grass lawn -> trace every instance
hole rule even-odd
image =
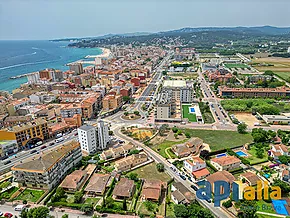
[[[19,195],[15,200],[27,200],[29,202],[37,202],[37,201],[44,193],[44,191],[42,190],[37,190],[27,189]]]
[[[68,194],[66,200],[68,203],[74,203],[75,197],[74,199],[74,195],[72,195]]]
[[[190,105],[182,105],[182,110],[183,118],[189,118],[187,119],[191,122],[197,122],[196,114],[190,113],[189,114],[189,109]]]
[[[174,203],[169,203],[171,204],[167,204],[166,207],[166,217],[174,218],[175,217],[174,210]]]
[[[157,145],[152,145],[154,146],[150,147],[158,153],[165,158],[170,158],[167,154],[166,153],[165,151],[167,149],[167,153],[170,153],[168,154],[172,157],[171,158],[176,158],[178,157],[170,150],[172,149],[168,149],[166,148],[169,148],[176,144],[180,144],[186,142],[184,141],[188,141],[186,140],[188,139],[180,141],[179,142],[171,141],[165,141]]]
[[[153,207],[154,207],[153,211],[150,211],[146,208],[145,203],[145,202],[138,202],[137,204],[138,214],[142,214],[150,216],[152,213],[153,215],[154,210],[155,212],[158,207],[157,203],[153,202],[152,203]]]
[[[203,139],[204,143],[209,144],[212,151],[215,151],[227,148],[230,148],[252,142],[253,140],[252,136],[249,134],[238,134],[240,133],[234,131],[216,130],[207,130],[187,129],[183,129],[184,134],[186,132],[190,133],[191,137],[198,137],[202,139]]]
[[[275,72],[276,75],[281,78],[287,81],[289,81],[290,79],[290,72]]]
[[[166,182],[170,180],[171,179],[170,176],[163,172],[158,172],[156,168],[156,163],[152,163],[142,167],[141,167],[132,171],[128,172],[128,174],[133,173],[137,173],[139,178],[148,179],[152,179],[152,178],[156,179],[160,179],[162,181]]]
[[[273,207],[272,204],[273,203],[268,203],[262,200],[260,200],[256,202],[257,204],[257,211],[259,211],[269,213],[273,213],[275,214],[276,212]]]
[[[86,204],[90,204],[94,205],[101,199],[99,198],[87,198],[84,203]]]
[[[225,67],[230,68],[248,68],[249,66],[245,64],[234,64],[228,63],[230,64],[225,64],[224,63]]]
[[[0,194],[0,198],[9,199],[10,199],[10,197],[20,188],[16,187],[12,187],[12,188]]]
[[[267,151],[266,152],[264,148],[263,158],[260,158],[256,157],[256,150],[255,146],[252,146],[250,150],[247,150],[248,153],[252,155],[247,157],[246,157],[250,162],[251,165],[254,165],[268,160],[268,156]]]

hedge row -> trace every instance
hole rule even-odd
[[[80,210],[81,209],[83,204],[72,203],[62,202],[51,202],[46,205],[48,206],[60,207],[59,206],[67,207]]]

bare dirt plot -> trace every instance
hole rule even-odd
[[[241,122],[243,122],[247,124],[248,126],[253,127],[254,125],[254,123],[260,122],[256,119],[255,115],[254,117],[251,113],[245,113],[237,112],[233,114],[235,115],[235,117]]]

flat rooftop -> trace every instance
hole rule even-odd
[[[186,87],[186,81],[182,80],[165,80],[163,86],[164,87]]]

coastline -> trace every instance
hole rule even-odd
[[[98,55],[88,55],[84,58],[109,58],[112,54],[111,50],[107,48],[102,48],[102,47],[98,49],[101,49],[102,53]]]

